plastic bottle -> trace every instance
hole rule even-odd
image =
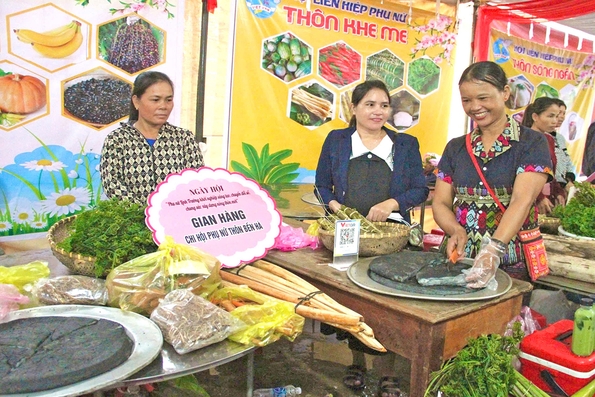
[[[296,387],[292,385],[288,385],[283,387],[271,388],[257,389],[253,391],[253,397],[289,397],[296,396],[300,395],[302,391],[300,387]]]
[[[580,302],[580,306],[576,311],[574,317],[574,323],[571,346],[571,351],[578,356],[588,356],[593,353],[595,346],[595,311],[593,308],[593,299],[589,298],[581,298]]]

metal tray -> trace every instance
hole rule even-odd
[[[504,294],[509,291],[512,285],[512,280],[509,275],[499,269],[496,274],[496,279],[498,286],[495,291],[486,289],[482,289],[477,291],[455,295],[430,295],[400,290],[388,287],[373,280],[367,275],[371,261],[376,257],[370,257],[359,260],[349,267],[347,274],[350,280],[360,287],[377,293],[407,298],[438,301],[466,301],[485,300],[494,298]]]
[[[134,345],[132,353],[126,362],[111,370],[95,377],[69,385],[50,390],[30,393],[5,395],[0,393],[1,397],[54,397],[77,396],[85,393],[89,393],[106,388],[110,385],[115,384],[131,375],[152,362],[160,353],[163,342],[162,333],[155,323],[142,315],[114,308],[78,305],[56,305],[20,310],[8,314],[2,322],[4,323],[24,318],[56,316],[71,317],[86,317],[110,320],[118,323],[125,328]]]

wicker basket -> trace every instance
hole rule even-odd
[[[95,258],[68,252],[58,247],[57,244],[61,243],[69,234],[69,228],[72,222],[75,220],[76,216],[72,216],[60,220],[51,227],[48,232],[48,239],[50,247],[54,256],[72,272],[75,274],[95,277]],[[103,276],[107,276],[106,272]]]
[[[408,241],[410,229],[408,226],[399,223],[385,222],[374,222],[374,224],[382,230],[382,233],[364,233],[360,234],[359,252],[359,256],[368,257],[388,254],[400,251],[405,247]],[[319,237],[325,247],[333,252],[334,249],[334,231],[330,231],[319,229]]]
[[[549,234],[558,235],[558,228],[561,224],[561,219],[559,218],[544,216],[539,216],[538,219],[539,227],[541,232]]]

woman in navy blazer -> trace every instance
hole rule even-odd
[[[329,212],[336,212],[342,204],[355,209],[371,221],[386,221],[392,213],[399,213],[405,221],[410,222],[409,210],[425,201],[429,192],[425,179],[418,141],[415,137],[402,133],[396,133],[384,126],[392,112],[389,92],[384,83],[377,80],[369,80],[355,87],[352,96],[352,105],[353,115],[349,128],[331,131],[324,142],[316,171],[315,192],[321,198]],[[321,323],[321,331],[325,334],[337,333],[337,339],[347,339],[353,355],[353,364],[348,367],[343,382],[347,387],[357,390],[364,387],[366,367],[365,353],[379,354],[364,345],[351,334]],[[380,379],[378,386],[378,396],[393,397],[400,395],[398,380],[394,375],[394,353],[390,352],[378,358],[377,362]]]
[[[364,143],[363,155],[367,156],[380,146],[384,146],[387,157],[380,160],[391,163],[389,177],[381,179],[373,174],[368,176],[364,182],[373,190],[388,189],[387,203],[379,202],[370,207],[370,211],[360,212],[372,221],[386,221],[391,212],[396,211],[408,222],[410,222],[410,209],[424,202],[429,192],[423,172],[423,167],[417,138],[404,133],[397,133],[383,126],[391,112],[389,92],[381,81],[369,80],[355,87],[352,97],[353,117],[348,128],[331,131],[324,142],[316,171],[315,192],[331,212],[335,212],[343,204],[347,205],[349,196],[361,195],[361,191],[350,190],[349,174],[353,154],[352,141],[357,138]],[[371,103],[373,93],[380,98],[375,104]],[[368,147],[367,142],[373,143]]]

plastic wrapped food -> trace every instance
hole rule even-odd
[[[188,289],[180,289],[169,292],[149,317],[160,327],[165,341],[171,344],[178,354],[184,354],[221,341],[225,339],[231,334],[240,330],[244,327],[243,323],[222,309],[203,298],[194,294]]]
[[[19,310],[19,304],[24,304],[29,303],[29,298],[26,296],[21,294],[16,286],[9,284],[0,284],[0,321],[9,313],[13,311]]]
[[[106,286],[108,290],[108,305],[146,315],[150,315],[167,293],[177,289],[189,289],[195,294],[206,297],[219,286],[221,281],[219,271],[221,264],[217,258],[192,246],[175,243],[171,237],[166,237],[166,241],[160,245],[158,251],[137,257],[113,269],[108,275],[106,281]]]
[[[265,346],[278,340],[283,337],[293,342],[302,332],[305,320],[301,315],[295,313],[295,304],[279,300],[253,290],[244,285],[233,287],[224,287],[214,292],[209,298],[213,303],[220,303],[225,300],[241,303],[229,313],[246,324],[246,328],[231,335],[229,339],[236,342],[247,345]]]
[[[43,279],[36,283],[33,293],[41,303],[48,305],[67,304],[98,305],[106,305],[108,298],[107,291],[104,280],[102,279],[79,275],[69,275],[48,279]]]

